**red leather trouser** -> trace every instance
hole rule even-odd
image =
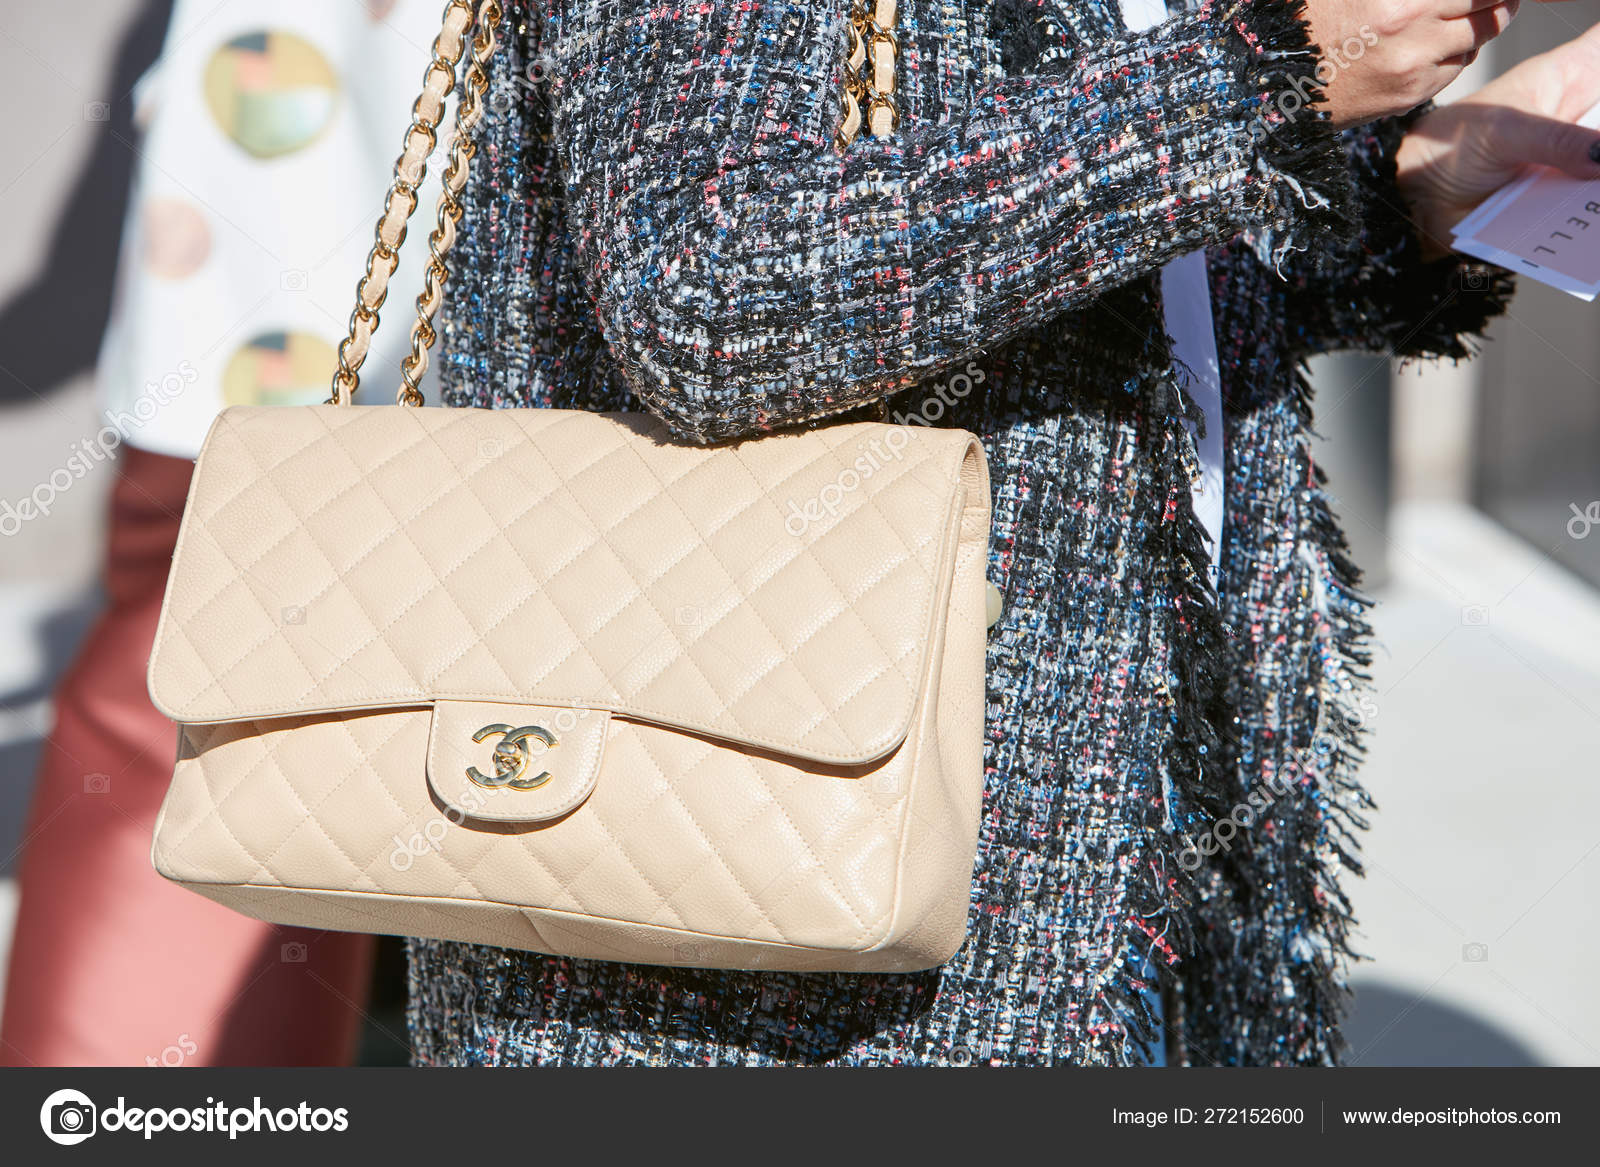
[[[105,582],[108,603],[56,693],[54,728],[45,746],[18,869],[21,896],[0,1028],[0,1065],[339,1065],[351,1060],[369,987],[372,937],[274,926],[246,918],[160,878],[149,864],[151,832],[175,762],[176,730],[148,701],[144,675],[193,463],[124,447],[113,494]]]

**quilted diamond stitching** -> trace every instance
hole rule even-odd
[[[752,585],[747,581],[738,584],[738,574],[716,549],[713,532],[685,546],[682,554],[669,558],[645,579],[633,574],[625,600],[605,622],[605,627],[643,599],[650,600],[658,630],[653,636],[678,640],[678,652],[657,653],[660,663],[655,672],[634,683],[635,693],[648,692],[669,666],[686,667],[698,672],[707,692],[724,697],[715,713],[729,735],[759,737],[759,728],[753,732],[737,708],[749,694],[760,692],[774,672],[783,669],[783,679],[805,687],[810,699],[794,711],[791,731],[803,738],[825,728],[833,740],[848,741],[848,731],[838,718],[858,690],[881,684],[886,675],[895,676],[905,690],[910,666],[918,660],[914,644],[903,644],[896,650],[882,643],[875,628],[861,622],[851,629],[857,640],[871,644],[877,651],[858,660],[863,671],[854,691],[826,691],[815,674],[793,667],[787,654],[769,653],[762,668],[752,668],[729,683],[727,678],[716,679],[705,675],[704,649],[717,649],[716,637],[732,611],[761,622],[776,644],[783,644],[760,601],[760,591],[804,556],[833,589],[828,619],[809,633],[813,638],[851,607],[852,595],[820,552],[827,536],[815,546],[796,538],[786,557],[773,564],[769,576]],[[732,589],[740,603],[716,612],[714,619],[686,634],[670,627],[651,590],[687,556],[697,550],[705,553],[736,586]],[[595,543],[606,543],[604,521],[625,522],[644,508],[665,499],[692,529],[694,521],[672,497],[672,489],[704,462],[686,461],[688,468],[674,479],[664,479],[642,459],[635,445],[639,439],[629,431],[618,429],[611,437],[611,446],[599,448],[575,475],[604,470],[616,457],[625,456],[650,471],[662,485],[639,498],[619,514],[600,516],[569,490],[573,476],[549,475],[555,485],[534,497],[517,512],[523,516],[566,489],[568,505],[575,505],[598,527],[600,538]],[[510,686],[517,679],[497,646],[497,634],[525,605],[527,593],[486,625],[473,621],[470,609],[460,602],[449,583],[451,575],[496,540],[491,529],[443,572],[436,570],[421,593],[449,604],[463,626],[472,630],[476,637],[462,652],[480,647],[503,675],[502,682]],[[918,577],[918,591],[928,593],[924,557],[929,553],[928,540],[916,546],[901,536],[899,526],[883,510],[876,490],[861,490],[860,509],[877,514],[879,531],[895,537],[896,555],[884,555],[878,565],[878,579],[885,582],[907,571]],[[359,486],[362,479],[360,467],[345,448],[351,430],[359,428],[343,418],[344,410],[317,411],[323,441],[343,453],[342,464],[359,477],[322,495],[319,503],[305,513],[315,516]],[[587,651],[570,615],[558,602],[542,606],[541,613],[555,616],[567,627],[560,641],[563,652],[544,664],[542,676],[553,676],[574,655],[582,655],[597,674],[605,675],[604,664]],[[396,452],[385,453],[374,465],[387,467],[424,445],[445,456],[440,436],[460,426],[479,411],[427,411],[454,415],[439,430],[414,429]],[[257,459],[255,473],[209,509],[214,515],[232,506],[251,486],[272,493],[272,479],[299,454],[323,458],[320,449],[308,453],[302,447],[270,464]],[[840,475],[851,468],[842,452],[847,441],[841,436],[787,468],[785,483],[815,470],[817,464],[825,462]],[[546,566],[543,572],[514,540],[501,544],[515,554],[531,579],[549,584],[560,579],[594,544],[581,545],[568,561]],[[765,494],[750,465],[735,457],[724,464],[738,469],[750,481],[750,500],[728,509],[718,531],[743,517],[751,505],[770,505],[770,486]],[[395,653],[386,640],[401,612],[355,641],[338,657],[342,668],[378,643]],[[261,642],[257,641],[238,659],[210,663],[211,681],[225,692],[232,692],[235,671],[249,664]],[[461,477],[453,486],[432,496],[420,510],[426,510],[454,498],[461,489],[481,505],[484,501],[478,472]],[[882,473],[880,489],[888,492],[923,465],[915,459],[892,464]],[[168,622],[165,635],[189,641],[196,660],[206,661],[207,649],[188,638],[183,618]],[[305,673],[314,678],[316,671],[309,665],[292,637],[279,637]],[[576,418],[563,418],[538,436],[541,442],[552,442],[551,434],[580,424]],[[337,563],[312,531],[310,536],[331,575],[337,575]],[[190,615],[207,609],[229,588],[225,587],[188,606]],[[398,662],[414,685],[426,686],[431,680]],[[612,551],[623,574],[637,571],[613,546]],[[369,497],[391,515],[395,511],[381,494],[369,491]],[[356,594],[336,580],[328,585],[328,590],[343,586],[345,595],[364,611]],[[401,533],[424,563],[426,554],[403,529]],[[218,550],[236,564],[241,562],[219,541]],[[241,572],[250,572],[262,557],[240,564]],[[266,606],[253,594],[249,597],[263,612]],[[369,545],[356,560],[357,565],[373,548]],[[449,667],[462,655],[458,653],[440,668]],[[281,491],[277,502],[288,505]],[[539,442],[532,447],[543,453]],[[484,693],[487,699],[499,694]]]
[[[640,883],[630,895],[639,921],[661,923],[660,912],[676,927],[694,928],[675,899],[679,889],[696,881],[696,873],[714,862],[738,887],[746,911],[764,920],[775,939],[790,941],[789,932],[762,903],[766,885],[757,885],[721,852],[726,845],[704,827],[678,787],[704,764],[737,767],[760,800],[734,834],[754,828],[770,809],[787,828],[767,845],[784,849],[780,870],[793,868],[797,854],[809,855],[812,869],[830,870],[830,851],[820,849],[794,819],[789,805],[805,806],[810,775],[797,770],[786,784],[775,784],[746,757],[695,738],[677,738],[678,744],[691,752],[665,762],[647,740],[634,741],[660,778],[658,799],[671,799],[696,826],[696,835],[673,843],[673,853],[692,856],[693,865],[673,888],[663,888],[628,852],[627,841],[661,818],[652,802],[634,803],[627,819],[596,823],[611,847],[598,849],[580,869],[563,873],[543,862],[535,845],[507,846],[504,838],[453,828],[448,845],[424,857],[443,866],[457,886],[447,894],[515,904],[517,897],[507,894],[507,873],[520,863],[542,873],[548,884],[580,892],[586,871],[605,854],[624,859]],[[334,732],[350,744],[346,753],[327,743],[328,765],[347,768],[347,774],[315,800],[306,798],[264,733],[229,735],[228,746],[251,751],[250,764],[240,767],[237,754],[213,767],[208,750],[179,768],[197,768],[210,807],[198,826],[220,826],[248,865],[284,887],[305,886],[305,872],[283,868],[275,859],[287,838],[280,838],[267,849],[238,838],[229,822],[258,837],[263,829],[255,817],[233,806],[235,793],[268,781],[278,790],[281,809],[268,817],[298,825],[322,817],[324,803],[358,779],[381,790],[394,815],[374,830],[386,847],[389,833],[416,828],[429,803],[407,806],[395,798],[370,761],[406,730],[427,719],[426,711],[386,712],[363,717],[307,719],[306,724],[323,733]],[[860,828],[877,835],[899,821],[895,797],[882,804],[861,786],[873,808],[859,812]],[[850,916],[856,945],[870,930],[856,901],[828,876],[837,901]],[[368,858],[329,838],[346,863],[366,878],[384,857],[382,847]],[[166,826],[161,849],[168,854],[193,854],[195,826],[179,835]],[[486,863],[501,867],[497,887],[487,886],[477,872]],[[594,903],[577,894],[572,909],[554,908],[590,913]],[[292,722],[251,724],[251,730],[294,729]],[[460,843],[478,851],[475,857],[453,854],[450,848]],[[771,860],[770,856],[744,857],[761,871]],[[511,878],[511,886],[528,886],[527,879]],[[377,738],[372,726],[388,726]]]
[[[211,522],[199,527],[235,569],[237,576],[225,576],[221,585],[211,596],[193,607],[192,616],[200,616],[238,583],[238,577],[248,577],[284,541],[298,532],[308,531],[312,520],[359,487],[369,485],[359,473],[348,485],[331,494],[309,513],[292,516],[297,520],[284,534],[270,544],[249,564],[240,564],[217,535]],[[244,477],[240,486],[224,501],[210,507],[210,515],[215,516],[228,509],[248,491],[272,480],[283,465],[302,452],[295,450],[271,467],[263,467],[248,442],[233,443],[253,462],[254,475]],[[268,636],[251,644],[229,665],[210,668],[210,683],[225,690],[228,678],[273,636],[270,631]],[[188,637],[184,623],[162,621],[165,634]],[[383,464],[397,460],[410,452],[414,445],[403,448],[387,457]],[[387,534],[380,532],[379,537],[360,558],[387,543]],[[332,561],[327,560],[329,578],[337,578]],[[314,677],[314,671],[302,663],[309,677]],[[313,602],[323,596],[319,593],[311,598]],[[220,416],[217,425],[226,424]],[[289,643],[290,652],[295,652],[294,645]],[[318,545],[318,550],[326,556],[325,550]]]
[[[262,740],[261,730],[291,726],[302,718],[259,720],[229,749],[183,762],[174,796],[183,804],[164,829],[159,848],[178,870],[204,871],[219,848],[230,848],[254,869],[288,887],[351,886],[341,871],[356,868],[355,886],[428,899],[428,911],[453,917],[435,898],[460,896],[537,911],[633,921],[717,936],[717,926],[747,913],[752,937],[783,943],[859,947],[893,919],[896,873],[903,862],[911,790],[896,778],[883,787],[805,770],[669,730],[624,723],[628,765],[638,771],[628,798],[599,800],[566,849],[543,846],[538,836],[512,837],[455,826],[443,844],[416,856],[416,880],[398,879],[383,867],[389,833],[415,832],[436,809],[427,800],[423,772],[427,711],[391,709],[307,719],[321,728],[332,784],[316,793],[289,771],[305,761],[279,757],[279,740]],[[682,671],[668,669],[659,653],[635,689],[689,684],[693,700],[719,699],[728,724],[738,727],[762,716],[775,700],[793,699],[787,730],[801,737],[830,720],[840,736],[853,732],[848,713],[855,696],[884,681],[908,683],[919,693],[926,664],[914,639],[874,624],[893,606],[872,599],[916,589],[928,572],[944,570],[945,507],[922,508],[913,491],[937,488],[919,476],[948,473],[947,458],[896,463],[821,539],[777,543],[777,555],[751,553],[741,522],[752,522],[751,506],[777,506],[771,492],[847,470],[848,435],[825,430],[826,442],[764,467],[765,489],[750,464],[737,458],[720,463],[730,474],[684,485],[705,460],[640,464],[637,433],[614,431],[588,449],[578,439],[595,431],[591,414],[560,418],[528,439],[537,450],[561,432],[561,466],[545,459],[548,487],[530,481],[506,498],[494,463],[452,477],[448,488],[421,499],[413,488],[403,509],[380,491],[370,499],[397,524],[402,509],[452,518],[452,508],[470,507],[493,519],[435,547],[404,536],[418,562],[432,565],[426,582],[441,615],[461,620],[474,638],[495,640],[527,625],[516,616],[530,597],[518,595],[502,612],[463,603],[457,581],[486,549],[529,589],[556,591],[546,609],[561,661],[539,660],[544,676],[559,676],[567,658],[597,671],[619,667],[615,638],[601,661],[582,635],[615,628],[632,637],[641,621],[652,630],[645,653],[664,635]],[[327,460],[313,442],[303,442],[293,453],[257,464],[276,468],[209,492],[213,517],[230,507],[279,506],[292,525],[300,514],[324,513],[329,497],[348,498],[358,484],[331,476],[320,496],[274,476],[296,473],[295,454]],[[515,522],[550,504],[565,489],[592,531],[552,556],[530,556],[515,539],[495,549],[494,523]],[[380,647],[406,666],[384,628],[399,618],[392,604],[378,609],[347,581],[335,579],[327,586],[365,622],[355,644],[337,649],[307,635],[363,682],[364,653]],[[419,425],[410,440],[367,451],[376,466],[392,468],[406,452],[427,446],[416,472],[444,466],[451,447],[472,434],[469,410],[432,429]],[[665,606],[681,565],[699,585],[719,574],[728,585],[709,601],[710,615],[684,632],[667,624]],[[341,473],[368,476],[346,444],[363,440],[349,410],[318,417],[324,440],[345,454]],[[393,928],[399,907],[382,908],[350,900],[305,909],[307,919],[322,911],[333,926],[365,919]],[[733,652],[744,671],[723,667],[712,653],[727,651],[723,639],[759,632],[771,639],[775,655],[796,658],[786,674],[769,655]],[[341,551],[366,559],[374,549],[326,541],[328,532],[315,522],[305,536],[332,577],[340,574]],[[463,930],[499,934],[516,945],[530,943],[529,931],[465,908],[459,914]],[[830,658],[803,659],[807,646],[843,644],[858,649],[860,660],[840,677],[827,676]],[[802,561],[813,592],[801,611],[785,612],[779,583]],[[369,822],[339,822],[335,839],[321,821],[334,799],[370,803]],[[878,539],[871,555],[852,561],[825,544],[853,520],[856,537]],[[229,658],[228,645],[195,644],[186,627],[163,626],[175,643],[190,643],[198,661]],[[724,490],[732,501],[691,514],[673,493],[691,487],[702,496]],[[514,654],[490,651],[467,660],[464,668],[496,668],[514,683]],[[630,558],[626,523],[671,533]],[[657,486],[604,494],[608,475],[639,482],[638,463],[655,475]],[[600,605],[581,588],[591,578],[609,580],[623,606]],[[909,743],[881,765],[905,771],[917,750]],[[242,585],[237,597],[271,618],[263,594]],[[538,477],[538,459],[505,462],[521,478]],[[607,576],[584,558],[603,547],[614,561]],[[428,658],[435,677],[457,667],[464,657]],[[290,638],[282,651],[306,670],[308,662]],[[215,552],[235,565],[249,560],[219,542]],[[391,779],[415,765],[417,790]],[[289,903],[266,890],[257,905]],[[197,597],[208,610],[221,592]],[[269,824],[249,820],[264,805]],[[787,900],[796,891],[806,907],[794,909]],[[429,670],[405,667],[416,681]],[[818,801],[819,789],[843,802]],[[406,607],[427,601],[407,596]]]

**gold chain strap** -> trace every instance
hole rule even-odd
[[[359,371],[369,352],[411,218],[418,206],[417,192],[426,175],[426,161],[437,147],[437,129],[475,22],[470,0],[449,0],[424,81],[375,233],[364,275],[358,283],[348,334],[339,347],[330,403],[349,405],[360,385]],[[396,396],[400,405],[421,406],[420,379],[424,376],[437,335],[433,325],[449,273],[446,261],[464,211],[460,201],[476,146],[471,136],[483,114],[483,97],[488,87],[487,66],[497,47],[496,33],[504,14],[500,0],[480,0],[466,79],[456,113],[456,129],[429,242],[430,256],[411,334],[411,353],[401,362],[402,384]],[[899,49],[893,30],[897,15],[897,0],[852,0],[844,78],[844,116],[836,136],[836,147],[843,151],[865,126],[874,137],[889,136],[899,127],[899,113],[894,97]]]
[[[340,343],[329,404],[349,405],[359,387],[359,371],[367,356],[407,232],[407,225],[418,206],[418,191],[427,173],[427,159],[437,147],[437,132],[475,21],[470,0],[449,0],[412,118],[367,261],[365,273],[359,282],[347,337]],[[454,242],[463,211],[460,198],[476,148],[471,136],[483,114],[483,96],[488,87],[486,66],[497,47],[496,32],[504,14],[499,0],[482,0],[476,14],[477,35],[471,40],[471,58],[456,115],[456,131],[450,147],[450,163],[443,178],[423,290],[416,299],[417,318],[411,331],[411,353],[401,362],[402,384],[396,395],[399,404],[417,406],[423,400],[418,384],[427,369],[430,349],[437,337],[432,321],[442,301],[448,270],[445,259]]]
[[[847,30],[847,50],[843,72],[842,119],[834,141],[838,150],[844,151],[864,127],[875,137],[887,137],[899,127],[899,112],[895,99],[896,69],[900,49],[893,30],[897,19],[897,0],[852,0],[852,10]]]

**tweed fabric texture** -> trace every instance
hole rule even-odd
[[[412,1037],[420,1064],[1124,1064],[1141,1060],[1151,993],[1163,992],[1173,1060],[1254,1064],[1334,1061],[1347,919],[1336,882],[1365,799],[1353,778],[1365,608],[1309,450],[1310,407],[1299,359],[1344,343],[1458,353],[1506,291],[1463,296],[1456,262],[1422,266],[1392,190],[1392,130],[1335,135],[1310,110],[1286,115],[1277,97],[1316,63],[1293,5],[1267,0],[1183,10],[1149,33],[1129,36],[1112,4],[1003,0],[902,6],[902,131],[831,152],[844,5],[767,0],[658,9],[634,0],[536,0],[508,7],[515,31],[499,61],[444,321],[446,403],[479,407],[652,408],[694,441],[837,417],[880,398],[907,424],[960,424],[985,440],[996,503],[989,574],[1006,603],[990,639],[985,804],[967,945],[943,968],[912,975],[764,974],[609,964],[413,940]],[[1230,451],[1227,521],[1217,586],[1191,505],[1193,411],[1171,359],[1155,275],[1168,258],[1208,246]],[[1223,849],[1205,846],[1214,826],[1263,788],[1272,798]]]

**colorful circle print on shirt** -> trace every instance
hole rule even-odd
[[[289,32],[261,30],[233,37],[213,54],[205,70],[203,85],[207,104],[219,127],[239,146],[257,158],[275,158],[301,149],[313,142],[331,123],[339,91],[338,78],[324,55],[311,43]]]
[[[326,341],[310,333],[275,331],[256,336],[237,351],[229,360],[222,378],[223,397],[228,405],[294,405],[317,404],[327,400],[331,377],[337,361],[336,350]]]

